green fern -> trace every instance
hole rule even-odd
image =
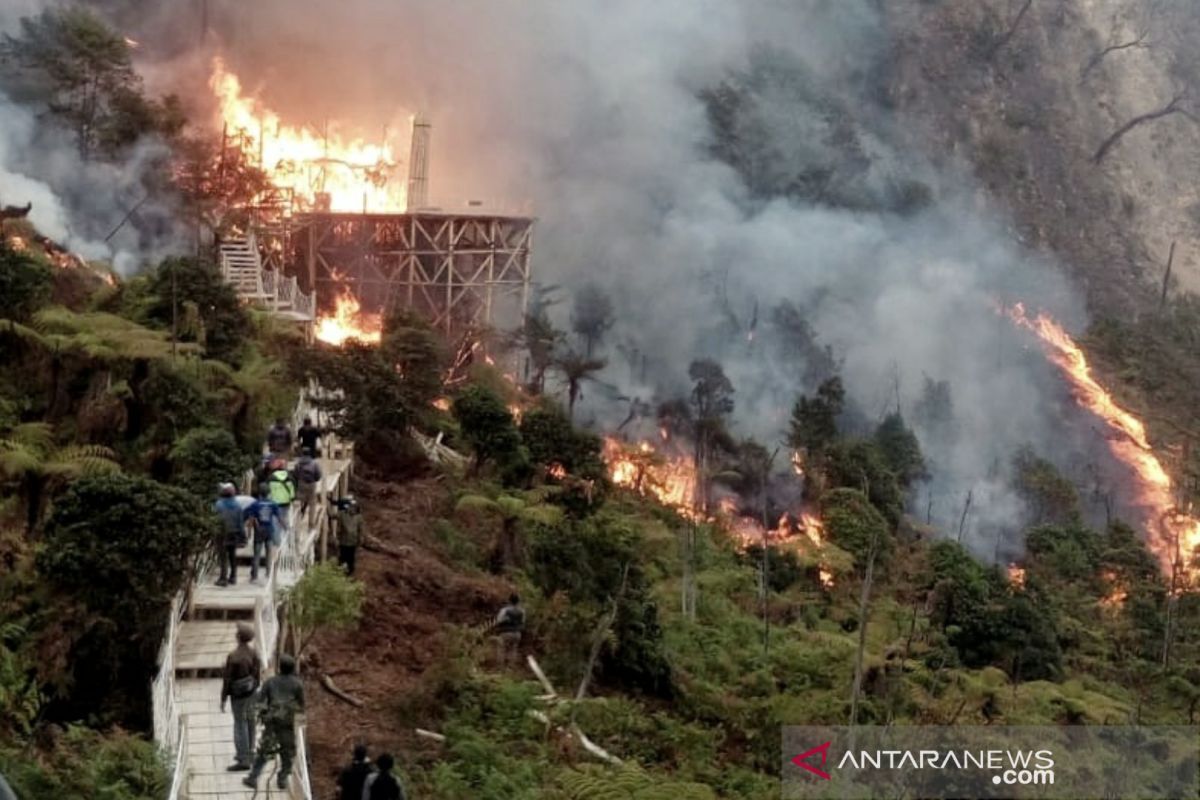
[[[715,800],[716,795],[709,787],[696,783],[665,780],[659,775],[650,775],[639,767],[628,765],[617,768],[602,767],[589,765],[579,769],[564,770],[558,777],[558,785],[570,800]]]

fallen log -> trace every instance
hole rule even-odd
[[[441,734],[420,728],[415,728],[415,732],[418,736],[432,740],[443,744],[446,740],[446,737]]]
[[[347,693],[336,686],[331,677],[327,674],[323,672],[319,674],[319,681],[323,688],[339,699],[355,707],[360,708],[366,706],[364,701]]]

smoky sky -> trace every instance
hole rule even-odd
[[[609,429],[626,416],[631,397],[651,403],[688,392],[687,365],[695,357],[721,362],[736,388],[733,430],[773,446],[781,441],[795,393],[815,389],[810,371],[788,351],[770,317],[779,302],[792,302],[839,363],[858,425],[868,428],[898,404],[908,421],[926,379],[949,382],[955,415],[952,437],[917,428],[934,470],[919,496],[933,499],[931,518],[944,529],[956,529],[965,493],[975,493],[966,540],[990,558],[995,530],[1019,529],[1023,506],[1009,488],[1007,466],[1017,448],[1027,443],[1051,458],[1088,451],[1095,443],[1062,423],[1062,390],[1041,356],[995,310],[1018,299],[1078,329],[1085,319],[1074,294],[1051,260],[1025,250],[1013,236],[1004,209],[992,206],[964,169],[948,173],[899,134],[907,122],[888,100],[890,20],[873,0],[619,0],[615,2],[396,0],[208,0],[206,19],[197,0],[163,0],[157,3],[104,3],[105,11],[145,43],[140,61],[150,86],[179,90],[204,119],[207,64],[219,52],[250,90],[296,125],[338,120],[369,138],[404,129],[412,112],[424,112],[434,123],[430,196],[446,210],[477,200],[538,216],[533,259],[538,284],[559,287],[550,314],[567,328],[572,288],[594,281],[612,295],[618,318],[602,349],[609,362],[598,383],[585,386],[580,417]]]

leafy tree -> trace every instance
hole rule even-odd
[[[821,499],[821,515],[827,534],[832,542],[853,555],[858,568],[864,568],[873,548],[879,556],[885,556],[891,548],[888,522],[872,505],[863,493],[854,489],[838,488],[827,492]]]
[[[545,597],[565,593],[573,608],[587,609],[597,619],[619,595],[620,599],[610,637],[600,654],[601,678],[607,684],[630,688],[661,697],[670,697],[673,692],[672,674],[663,647],[662,632],[639,550],[642,540],[637,528],[621,517],[603,512],[565,527],[533,526],[527,573]],[[582,660],[585,646],[581,646],[579,656]]]
[[[932,620],[943,629],[965,665],[975,668],[988,665],[1001,667],[1018,680],[1032,680],[1057,677],[1061,667],[1061,651],[1052,615],[1045,613],[1045,600],[1025,592],[1011,592],[1004,578],[995,570],[986,570],[957,542],[941,541],[931,547],[929,553],[929,570],[923,586],[932,592]]]
[[[591,359],[595,351],[595,347],[602,342],[605,335],[615,322],[615,318],[612,301],[606,292],[593,282],[582,286],[576,295],[571,320],[573,330],[584,342],[584,358]]]
[[[719,363],[708,359],[701,359],[692,362],[689,367],[689,376],[694,383],[690,398],[690,403],[694,428],[694,464],[696,469],[697,507],[702,510],[708,510],[708,488],[715,449],[719,439],[725,435],[725,419],[734,409],[734,389]]]
[[[878,446],[871,440],[852,439],[838,441],[825,455],[825,470],[829,485],[836,487],[847,487],[865,491],[871,502],[893,524],[899,520],[904,508],[904,497],[899,483]]]
[[[801,385],[819,385],[836,375],[839,365],[833,354],[832,347],[820,345],[816,333],[800,310],[793,303],[784,300],[771,310],[770,319],[779,351],[786,363],[795,363],[798,370],[797,377]]]
[[[546,503],[548,494],[544,489],[515,494],[502,494],[495,498],[472,494],[462,496],[456,506],[456,512],[461,513],[481,512],[498,518],[501,524],[499,535],[492,549],[491,566],[495,573],[524,563],[524,548],[520,540],[521,525],[541,525],[553,528],[562,521],[562,511],[559,507]]]
[[[925,375],[921,394],[914,407],[914,419],[918,426],[936,437],[945,439],[952,435],[955,417],[949,381],[936,381]]]
[[[598,436],[575,429],[569,420],[557,408],[534,408],[524,413],[519,426],[520,438],[527,448],[532,462],[543,465],[561,464],[566,471],[588,478],[604,477],[605,468],[601,453],[602,447]]]
[[[544,390],[545,376],[548,370],[553,366],[555,353],[563,334],[554,327],[544,309],[538,307],[526,315],[517,337],[529,354],[528,387],[532,393],[540,393]]]
[[[152,676],[172,598],[184,584],[197,555],[211,540],[215,519],[188,492],[139,477],[108,475],[77,479],[55,503],[35,558],[38,572],[45,581],[62,593],[63,602],[74,604],[79,610],[62,623],[69,629],[70,698],[77,712],[109,712],[128,717],[145,708],[147,684]]]
[[[607,365],[607,361],[603,359],[594,359],[569,349],[564,352],[557,354],[554,358],[553,364],[562,374],[568,388],[568,418],[574,420],[574,408],[581,395],[582,382],[587,379]]]
[[[0,317],[21,321],[25,321],[38,309],[50,300],[52,286],[52,273],[50,267],[22,253],[7,248],[0,238]]]
[[[188,214],[214,230],[224,231],[234,227],[247,225],[246,210],[255,198],[271,187],[271,181],[263,170],[251,162],[251,155],[241,148],[224,146],[221,138],[201,134],[181,137],[174,145],[174,184],[182,194]]]
[[[835,375],[822,383],[814,396],[801,395],[797,400],[792,411],[788,439],[789,446],[798,451],[803,451],[807,459],[818,460],[838,437],[837,420],[843,409],[845,394],[840,378]]]
[[[528,460],[528,453],[522,449],[521,439],[511,413],[498,396],[483,387],[471,385],[454,400],[452,411],[460,425],[464,439],[471,445],[475,457],[474,466],[477,471],[490,462],[495,462],[506,468]]]
[[[316,633],[323,630],[345,629],[356,625],[361,616],[365,595],[365,585],[347,576],[340,566],[328,561],[311,565],[296,583],[285,594],[288,621],[295,633],[296,659],[300,661]]]
[[[331,415],[333,427],[340,436],[356,443],[356,453],[366,461],[395,475],[422,460],[407,432],[417,416],[416,394],[379,348],[351,340],[341,347],[312,350],[305,354],[305,368],[327,392],[316,404]]]
[[[235,291],[222,277],[218,268],[213,263],[193,258],[172,258],[164,261],[154,273],[150,286],[153,298],[147,310],[148,317],[168,327],[183,318],[183,302],[195,304],[201,325],[200,330],[191,332],[179,331],[181,341],[194,341],[201,344],[209,357],[232,363],[238,362],[238,356],[251,332],[250,318],[239,301]]]
[[[253,466],[253,461],[237,444],[232,434],[227,430],[219,428],[198,428],[187,432],[172,448],[170,455],[174,468],[172,482],[188,491],[199,500],[206,501],[214,499],[219,483],[227,481],[236,484],[247,469]]]
[[[1042,525],[1029,530],[1026,535],[1026,549],[1028,560],[1051,575],[1065,581],[1074,582],[1091,580],[1096,574],[1100,563],[1102,542],[1094,531],[1077,523],[1060,526],[1054,525]]]
[[[42,516],[46,500],[63,483],[79,477],[119,472],[120,468],[111,450],[97,445],[57,445],[52,427],[46,423],[23,423],[9,430],[0,440],[0,475],[19,484],[18,492],[24,504],[27,532],[33,532]]]
[[[407,393],[414,408],[426,408],[442,392],[442,374],[446,360],[442,340],[423,317],[405,309],[396,309],[384,321],[381,349],[386,359],[392,363],[403,379]]]
[[[79,6],[62,9],[49,9],[39,15],[22,19],[20,36],[4,35],[3,52],[19,66],[28,80],[25,90],[43,98],[48,108],[74,131],[80,153],[85,160],[96,153],[113,154],[146,133],[173,135],[182,128],[183,118],[177,98],[169,97],[160,102],[147,100],[142,93],[139,79],[132,66],[130,45],[91,11]]]
[[[902,487],[926,476],[925,466],[918,440],[912,430],[906,426],[898,412],[887,416],[875,431],[874,441],[884,461]]]
[[[1054,465],[1036,455],[1030,446],[1019,449],[1013,460],[1014,480],[1018,492],[1028,504],[1034,524],[1068,524],[1080,520],[1079,498],[1074,485],[1058,471]]]

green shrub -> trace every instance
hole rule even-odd
[[[29,750],[0,746],[0,769],[20,798],[87,798],[91,800],[161,800],[169,789],[170,776],[157,747],[153,743],[118,730],[103,734],[81,727],[71,726],[58,740],[49,752],[39,752],[31,759]]]
[[[123,720],[145,711],[146,687],[154,672],[157,653],[165,629],[170,601],[184,584],[197,554],[210,542],[215,519],[188,492],[143,478],[120,475],[78,478],[56,501],[35,558],[39,575],[61,593],[59,601],[77,610],[62,621],[72,639],[55,645],[69,650],[69,680],[58,688],[81,713],[114,712]]]
[[[23,321],[50,299],[53,277],[51,268],[22,253],[11,250],[0,243],[0,317]]]

